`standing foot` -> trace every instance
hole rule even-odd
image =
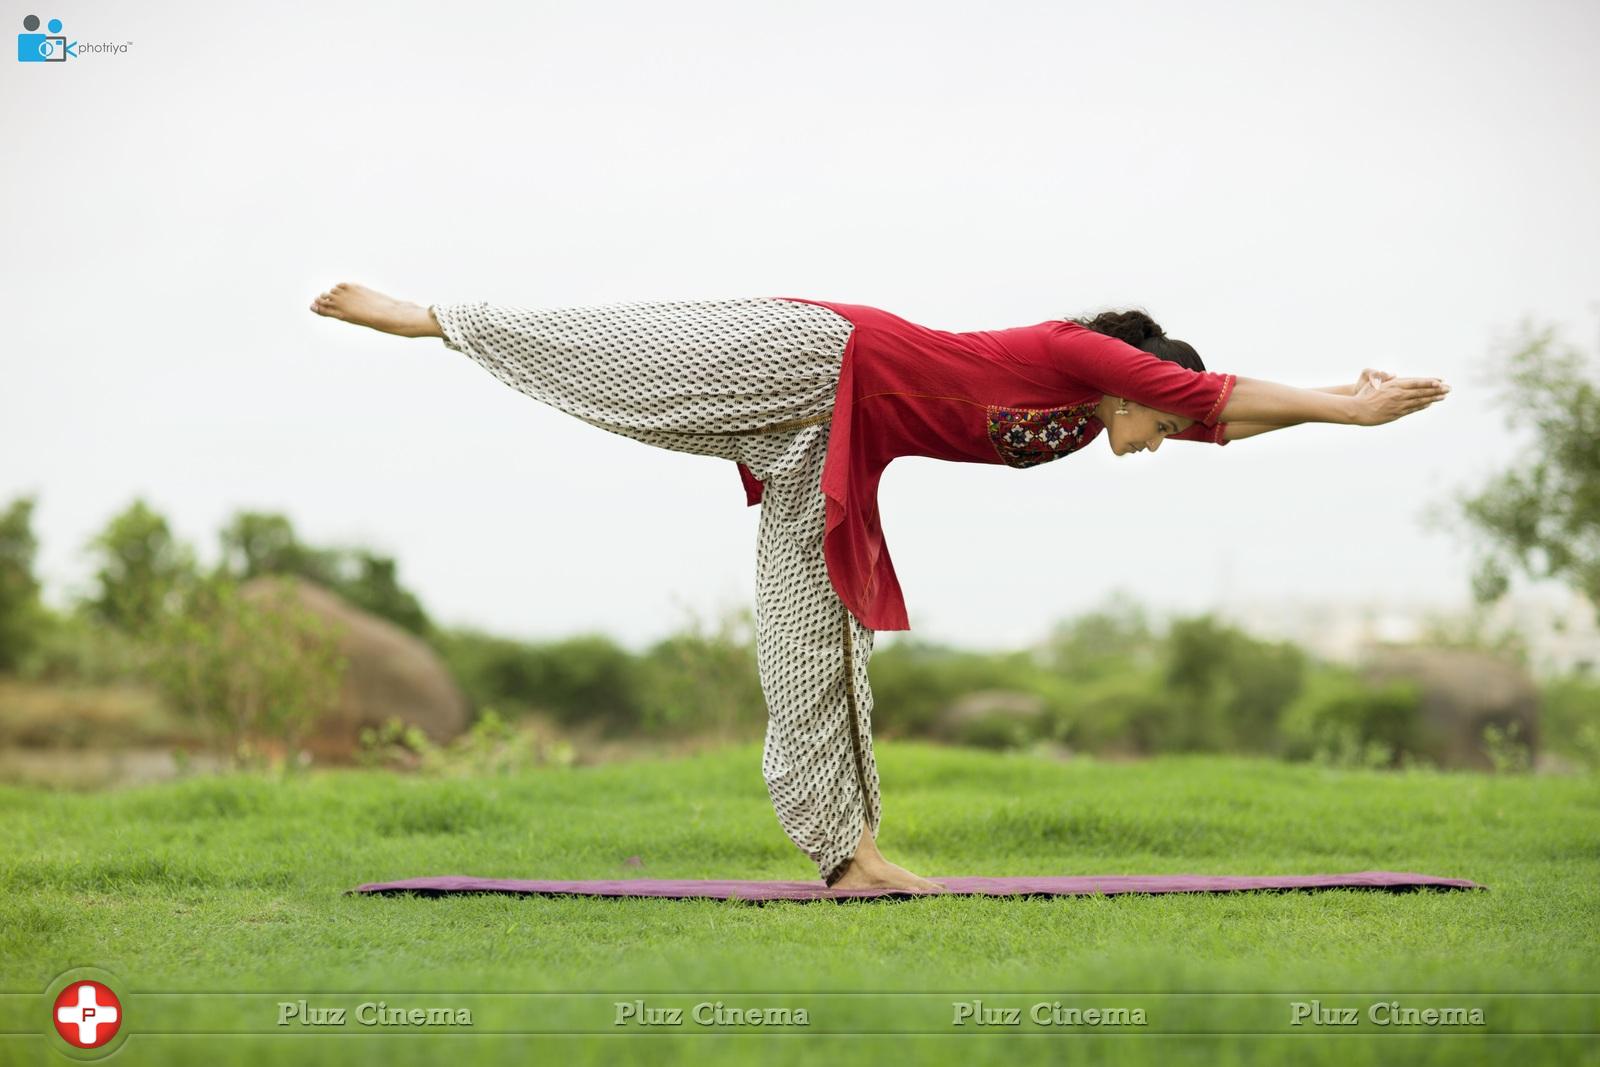
[[[309,307],[316,314],[366,326],[390,334],[407,337],[442,337],[442,332],[428,308],[409,302],[400,301],[359,284],[341,282],[318,296]]]
[[[852,859],[843,876],[830,888],[839,889],[891,889],[935,893],[948,891],[944,884],[921,877],[880,857],[866,858],[858,856]]]
[[[878,850],[871,829],[865,825],[856,851],[844,874],[830,887],[836,889],[893,889],[917,892],[943,892],[948,890],[944,884],[921,877],[885,859]]]

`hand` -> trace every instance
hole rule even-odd
[[[1381,425],[1420,410],[1444,398],[1451,389],[1442,380],[1431,378],[1397,378],[1382,371],[1363,370],[1356,393],[1352,397],[1355,413],[1354,424],[1365,426]]]
[[[1389,372],[1367,368],[1362,371],[1349,395],[1357,395],[1370,380],[1377,384],[1393,379],[1394,375]]]

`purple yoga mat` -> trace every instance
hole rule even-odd
[[[1012,877],[931,877],[949,887],[945,894],[917,894],[899,890],[829,889],[820,882],[638,879],[586,881],[546,881],[448,876],[428,877],[364,884],[346,893],[373,894],[410,892],[429,896],[458,893],[503,893],[533,895],[581,895],[610,897],[705,898],[762,901],[792,900],[797,901],[941,895],[1034,895],[1057,896],[1140,893],[1198,893],[1255,890],[1309,890],[1355,888],[1407,891],[1422,889],[1488,889],[1472,881],[1401,872],[1367,871],[1353,873],[1279,876],[1175,875],[1032,876]]]

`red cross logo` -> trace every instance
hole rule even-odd
[[[56,1031],[71,1045],[81,1048],[97,1048],[109,1042],[120,1028],[122,1017],[120,1002],[110,988],[103,984],[92,980],[82,980],[67,986],[56,999],[53,1007],[52,1018]]]

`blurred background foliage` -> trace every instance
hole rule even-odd
[[[319,580],[355,604],[420,636],[434,649],[468,700],[476,726],[462,742],[473,753],[559,748],[563,728],[612,738],[760,739],[767,717],[756,668],[753,613],[744,608],[717,620],[691,619],[677,632],[636,654],[598,633],[531,642],[468,628],[437,627],[399,581],[393,561],[360,549],[328,549],[304,544],[284,515],[239,513],[222,531],[220,562],[207,572],[146,501],[134,501],[85,546],[96,564],[94,587],[67,611],[45,607],[33,569],[32,498],[22,498],[0,514],[0,747],[196,745],[236,754],[251,736],[277,737],[292,745],[338,678],[336,658],[315,640],[315,622],[271,619],[236,595],[241,580],[286,573]],[[1180,617],[1158,628],[1138,603],[1119,599],[1063,621],[1034,649],[986,653],[943,646],[910,634],[879,644],[871,664],[874,728],[878,737],[927,737],[960,744],[1130,757],[1167,752],[1232,752],[1380,767],[1424,762],[1418,731],[1419,692],[1407,682],[1367,683],[1349,666],[1323,661],[1292,643],[1262,640],[1208,615]],[[1585,767],[1600,766],[1600,683],[1586,674],[1540,679],[1542,747]],[[396,725],[374,744],[415,763],[441,763],[440,748]],[[1438,635],[1441,645],[1505,652],[1507,642],[1466,630]],[[507,740],[518,723],[537,722],[540,742]]]

